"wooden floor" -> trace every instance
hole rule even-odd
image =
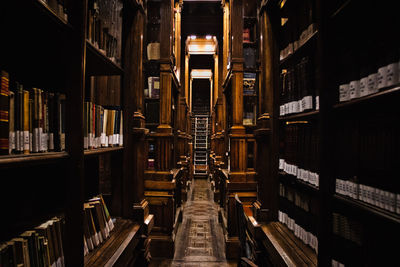
[[[192,189],[188,196],[188,201],[185,203],[183,211],[183,220],[176,237],[175,242],[175,254],[173,260],[159,259],[153,259],[150,266],[195,267],[201,267],[205,266],[210,267],[221,267],[236,266],[236,263],[227,262],[225,255],[225,246],[222,228],[218,220],[218,207],[213,200],[213,193],[210,188],[210,185],[207,179],[195,179]]]

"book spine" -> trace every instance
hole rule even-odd
[[[30,150],[30,142],[29,125],[30,121],[28,120],[30,119],[29,114],[29,91],[25,90],[23,92],[23,139],[23,153],[25,154],[29,154]]]
[[[12,154],[15,150],[15,95],[13,91],[10,91],[9,102],[9,154]]]
[[[9,97],[10,93],[9,86],[9,75],[6,71],[1,71],[0,75],[0,155],[5,155],[10,153],[10,148],[9,141],[10,135],[9,112]]]

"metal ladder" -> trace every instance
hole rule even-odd
[[[208,154],[209,144],[208,140],[209,132],[209,120],[208,116],[199,116],[199,115],[194,118],[195,119],[194,126],[194,175],[208,175]]]

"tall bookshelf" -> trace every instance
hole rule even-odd
[[[91,146],[85,149],[87,142],[87,125],[98,126],[97,108],[93,109],[93,119],[91,124],[84,119],[84,103],[89,102],[111,109],[123,110],[125,114],[129,116],[129,111],[124,111],[126,104],[120,99],[131,94],[120,82],[127,64],[123,59],[124,54],[121,48],[124,40],[122,30],[128,24],[121,10],[132,15],[144,11],[141,1],[132,1],[127,3],[120,1],[97,1],[96,16],[101,22],[96,23],[96,43],[89,36],[89,26],[93,21],[90,15],[95,1],[31,1],[14,1],[4,4],[1,13],[1,24],[6,41],[2,43],[0,55],[1,63],[0,68],[9,74],[9,83],[12,93],[17,87],[17,82],[32,95],[32,103],[35,103],[33,88],[38,88],[49,95],[65,94],[65,112],[52,114],[51,101],[47,107],[42,103],[44,118],[44,129],[51,128],[52,116],[61,116],[60,128],[65,132],[65,146],[63,139],[59,150],[51,145],[50,131],[42,133],[40,141],[32,139],[32,143],[42,142],[43,149],[29,151],[29,141],[25,152],[14,151],[0,157],[0,167],[2,171],[2,207],[6,223],[1,232],[1,242],[7,241],[45,222],[54,216],[61,216],[65,222],[63,238],[65,262],[67,266],[78,266],[111,263],[113,259],[122,264],[121,258],[132,262],[145,255],[138,253],[139,257],[130,252],[126,253],[124,245],[136,246],[138,240],[136,249],[143,245],[141,234],[144,220],[135,223],[132,217],[124,209],[124,205],[132,206],[122,187],[130,179],[120,170],[125,169],[126,153],[122,142],[116,141],[108,146],[94,145],[100,143],[100,133],[95,131]],[[117,225],[112,239],[119,241],[113,245],[107,240],[93,252],[84,257],[83,234],[83,204],[89,199],[99,194],[103,195],[112,217]],[[126,130],[119,133],[121,139],[129,139]],[[124,130],[130,122],[121,116],[118,120],[124,119]],[[101,253],[113,255],[112,260],[108,256],[98,257]],[[114,21],[108,21],[107,17],[112,17]],[[138,194],[131,191],[132,195]]]
[[[228,176],[221,177],[224,187],[219,194],[223,194],[221,203],[227,235],[226,241],[226,257],[232,259],[237,257],[237,227],[234,209],[234,197],[237,193],[244,204],[245,209],[249,212],[257,199],[256,161],[257,162],[256,140],[254,132],[259,114],[259,62],[257,58],[259,53],[258,24],[257,16],[259,9],[259,1],[241,1],[233,0],[229,1],[221,1],[224,11],[224,35],[222,65],[222,88],[224,95],[224,101],[225,151],[226,167]]]
[[[148,130],[145,141],[144,178],[145,196],[149,203],[149,211],[155,215],[153,232],[150,237],[152,241],[151,252],[152,256],[173,258],[174,248],[174,235],[178,202],[176,191],[178,182],[175,178],[181,175],[173,175],[173,170],[177,165],[177,114],[179,107],[180,79],[179,75],[180,55],[180,13],[182,1],[165,1],[154,0],[146,2],[146,21],[144,38],[145,42],[142,56],[144,64],[143,74],[144,106],[144,127]]]
[[[269,117],[265,124],[272,137],[269,142],[271,148],[271,166],[277,166],[265,172],[267,179],[265,183],[278,188],[278,195],[267,189],[271,212],[268,221],[279,221],[291,230],[298,239],[312,248],[317,256],[319,266],[370,266],[394,263],[395,253],[389,243],[399,237],[399,223],[396,203],[399,187],[395,178],[394,161],[398,158],[395,154],[398,142],[396,135],[395,117],[392,103],[398,100],[398,51],[395,47],[399,40],[397,36],[382,33],[379,29],[387,27],[388,32],[393,31],[396,14],[391,5],[380,5],[371,1],[338,1],[327,3],[320,1],[288,1],[263,1],[260,13],[264,53],[261,58],[272,63],[276,70],[262,64],[262,82],[266,87],[263,98]],[[304,237],[303,231],[312,233],[318,240],[317,246]],[[361,6],[364,11],[353,21]],[[339,41],[338,35],[343,37],[347,42]]]

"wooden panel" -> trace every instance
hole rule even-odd
[[[131,261],[131,259],[134,255],[135,248],[138,244],[140,235],[139,228],[140,230],[140,225],[132,222],[128,220],[120,219],[116,220],[115,227],[111,233],[111,235],[102,245],[98,247],[85,257],[84,262],[85,266],[89,267],[92,266],[127,266],[127,263]]]

